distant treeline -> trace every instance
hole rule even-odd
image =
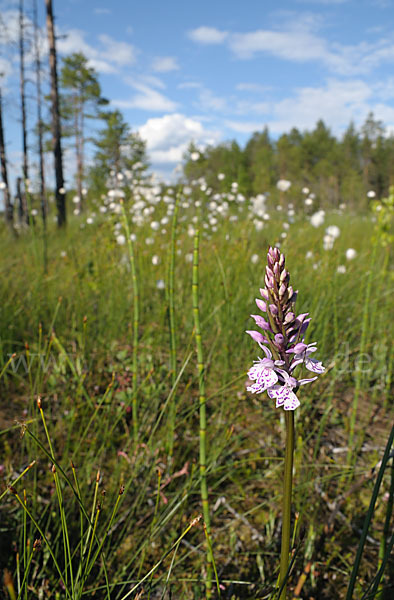
[[[254,133],[243,150],[235,140],[202,150],[190,145],[183,172],[189,181],[204,177],[209,187],[216,191],[228,190],[232,182],[238,182],[238,192],[250,196],[272,191],[279,179],[289,180],[292,184],[287,194],[295,202],[300,196],[300,188],[307,187],[317,196],[321,206],[332,207],[345,203],[354,208],[365,208],[368,202],[367,193],[372,190],[380,197],[387,194],[389,186],[394,183],[394,135],[388,135],[382,123],[370,113],[363,125],[359,130],[351,123],[340,140],[334,136],[323,120],[319,120],[313,130],[301,132],[296,128],[274,140],[267,129]]]

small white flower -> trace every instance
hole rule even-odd
[[[302,189],[302,193],[306,195],[308,195],[310,190],[309,189],[308,187],[303,187]]]
[[[152,258],[152,263],[155,267],[156,266],[160,263],[160,259],[159,256],[155,255],[153,255]]]
[[[309,197],[307,198],[306,198],[304,202],[306,206],[311,206],[313,203],[313,199]]]
[[[58,192],[61,194],[65,194],[66,192],[65,188],[64,187],[60,187],[62,188],[59,188]]]
[[[225,179],[225,174],[223,173],[218,173],[217,177],[219,181],[221,181]]]
[[[279,179],[277,183],[277,189],[282,192],[286,192],[290,187],[291,186],[291,182],[287,180],[283,179]]]
[[[38,213],[37,209],[32,209],[31,211],[31,215],[33,216],[37,216],[38,214]]]
[[[371,199],[376,197],[376,192],[374,190],[370,190],[369,192],[368,190],[367,197],[370,198],[371,198]]]
[[[148,245],[152,245],[154,243],[154,239],[150,237],[149,237],[145,239],[145,243]]]
[[[77,208],[76,207],[73,211],[73,213],[76,217],[77,216],[80,214],[80,210]]]
[[[151,228],[155,231],[157,231],[160,227],[160,226],[159,222],[155,221],[152,221],[150,225]]]
[[[352,260],[357,256],[357,252],[356,250],[352,248],[348,248],[346,251],[346,259],[348,260]]]
[[[157,280],[156,284],[156,288],[161,290],[165,289],[165,283],[163,279],[158,279],[160,280]]]
[[[310,219],[311,225],[316,228],[320,226],[324,223],[325,216],[325,212],[321,210],[319,210],[319,211],[313,214]]]
[[[60,256],[63,258],[65,258],[67,256],[67,252],[63,250],[63,251],[60,252]]]
[[[93,224],[94,220],[92,217],[88,217],[86,220],[86,223],[90,225]]]
[[[250,261],[251,259],[252,264],[257,264],[259,261],[259,256],[256,254],[254,254],[252,255]]]
[[[253,221],[256,231],[259,232],[264,228],[264,223],[258,219],[254,219]]]
[[[190,157],[192,161],[196,161],[199,160],[200,156],[200,153],[198,152],[192,152],[190,156]]]
[[[117,244],[122,245],[124,245],[126,242],[126,237],[122,234],[120,234],[116,236],[116,240]]]
[[[313,252],[310,250],[308,250],[305,256],[306,259],[312,259],[313,257]]]
[[[330,250],[332,249],[334,244],[335,238],[330,235],[326,234],[323,238],[323,246],[325,250]]]
[[[330,236],[335,239],[340,236],[340,229],[336,225],[332,225],[326,228],[326,234]]]
[[[131,235],[130,233],[130,239],[132,242],[136,242],[137,236],[136,238],[136,234],[132,233]]]
[[[79,204],[80,202],[80,197],[77,195],[73,197],[73,203],[75,204]]]
[[[346,266],[344,265],[339,265],[337,268],[337,273],[340,274],[345,274],[346,272]]]
[[[188,262],[192,262],[193,260],[193,254],[191,253],[187,253],[185,256],[185,260]]]

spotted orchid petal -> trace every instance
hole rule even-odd
[[[285,386],[280,386],[276,385],[267,391],[268,394],[271,399],[276,399],[276,408],[282,407],[286,410],[294,410],[301,405],[296,395],[289,387]]]

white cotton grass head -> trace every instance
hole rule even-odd
[[[277,189],[282,192],[287,192],[291,185],[291,183],[289,180],[281,179],[277,181]]]
[[[337,269],[337,273],[340,274],[345,274],[346,272],[346,266],[344,265],[338,265]]]
[[[312,226],[316,228],[320,227],[324,222],[325,218],[325,213],[323,210],[319,210],[310,217],[310,221]]]
[[[348,260],[352,260],[357,257],[357,252],[356,250],[352,248],[348,248],[346,251],[346,259]]]
[[[160,290],[164,290],[165,288],[165,283],[163,279],[158,279],[156,283],[156,288]]]
[[[121,234],[118,234],[115,239],[118,245],[124,245],[126,243],[126,239],[125,235]]]
[[[159,265],[160,261],[160,257],[157,255],[153,255],[152,258],[152,264],[155,266]]]
[[[335,225],[332,225],[326,228],[326,234],[330,236],[335,239],[339,237],[340,233],[340,231],[339,227]]]
[[[323,238],[323,246],[324,250],[331,250],[333,247],[335,240],[336,239],[328,234],[326,234]]]
[[[256,264],[258,263],[260,259],[259,260],[259,255],[257,254],[252,254],[251,259],[250,259],[252,263],[252,264]]]

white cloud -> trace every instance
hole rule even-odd
[[[158,118],[154,118],[148,119],[146,123],[138,129],[141,136],[147,143],[147,150],[150,156],[152,163],[167,164],[176,163],[181,161],[186,150],[191,141],[203,146],[216,143],[220,139],[220,134],[216,131],[212,131],[205,129],[202,123],[195,118],[189,117],[179,113],[174,113]]]
[[[101,34],[99,39],[103,46],[103,49],[99,51],[102,57],[119,65],[129,65],[135,63],[136,57],[136,52],[133,46],[126,42],[115,40],[106,34]]]
[[[97,7],[99,8],[94,8],[94,10],[93,12],[98,15],[105,15],[112,14],[112,12],[110,9],[106,8],[101,8]]]
[[[217,28],[205,26],[202,26],[188,32],[188,37],[194,41],[203,44],[220,44],[224,42],[228,35],[228,32],[218,30]]]
[[[324,22],[316,15],[304,14],[296,17],[291,13],[291,18],[287,18],[280,28],[270,29],[261,29],[244,32],[237,32],[221,31],[213,27],[203,26],[188,32],[188,37],[195,42],[202,44],[225,44],[238,59],[246,60],[255,58],[258,54],[267,54],[283,60],[302,63],[318,61],[330,69],[333,73],[352,76],[371,72],[383,63],[391,63],[394,59],[394,44],[391,37],[382,37],[373,42],[364,41],[353,45],[340,44],[325,38],[319,34],[319,29]]]
[[[152,69],[157,72],[167,72],[177,70],[180,68],[175,57],[168,56],[166,57],[156,57],[153,61],[152,65]]]
[[[324,87],[306,87],[298,89],[295,95],[272,104],[272,118],[266,120],[271,132],[278,133],[288,131],[295,126],[301,129],[312,129],[319,119],[323,119],[325,123],[333,127],[337,133],[343,130],[351,121],[360,122],[364,120],[368,112],[373,109],[371,102],[373,95],[373,89],[361,80],[350,80],[346,81],[334,80],[329,80]]]
[[[236,89],[239,91],[243,91],[259,93],[264,93],[272,90],[272,86],[267,85],[263,85],[256,83],[248,83],[246,82],[242,83],[242,82],[236,85]]]
[[[307,31],[280,31],[259,30],[247,33],[236,33],[231,36],[230,43],[230,47],[237,57],[243,59],[253,58],[256,53],[261,52],[265,52],[281,58],[297,61],[302,61],[314,59],[326,56],[327,52],[324,41]]]
[[[120,67],[134,64],[136,60],[137,51],[131,44],[115,40],[105,33],[98,37],[100,44],[96,48],[85,40],[86,33],[78,29],[71,29],[61,33],[57,42],[57,48],[59,53],[65,55],[77,52],[83,53],[88,59],[90,65],[99,72],[106,73],[116,73]]]
[[[164,112],[169,111],[173,111],[178,107],[177,103],[171,100],[155,89],[144,82],[134,82],[129,79],[128,82],[130,86],[138,92],[128,100],[114,100],[113,104],[119,108],[134,109],[139,109],[143,110]]]
[[[202,88],[199,94],[199,99],[197,104],[198,108],[207,111],[222,111],[227,110],[227,102],[225,98],[215,95],[210,89]]]
[[[224,123],[226,127],[230,129],[239,133],[248,133],[250,134],[257,131],[264,129],[265,124],[261,122],[239,121],[230,120],[226,120]]]

